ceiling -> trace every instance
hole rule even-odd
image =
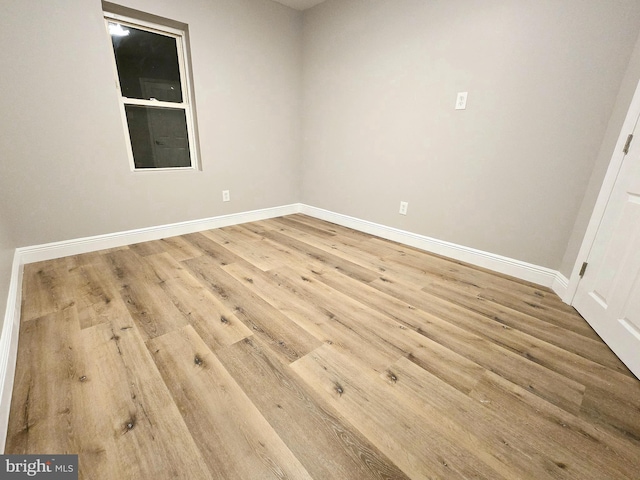
[[[300,10],[305,10],[310,8],[316,5],[324,2],[326,0],[275,0],[277,2],[295,9]]]

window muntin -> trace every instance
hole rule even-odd
[[[131,164],[134,170],[183,169],[196,168],[195,132],[185,56],[186,45],[183,31],[134,20],[117,15],[105,13],[105,20],[111,41],[122,114]]]

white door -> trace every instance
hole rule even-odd
[[[573,305],[636,376],[640,378],[640,128],[635,118],[634,139],[628,152],[624,157],[587,259],[588,264],[584,276],[578,285]]]

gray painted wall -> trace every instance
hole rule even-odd
[[[0,312],[4,313],[14,248],[251,210],[292,203],[299,200],[301,41],[302,13],[267,0],[180,0],[124,0],[117,3],[188,24],[192,57],[201,151],[202,171],[178,172],[130,172],[121,118],[118,107],[109,42],[102,19],[102,4],[97,0],[31,1],[4,1],[0,18],[0,62],[2,66],[0,106],[0,227],[12,236],[0,238]],[[222,203],[221,190],[230,189],[232,202]]]
[[[303,98],[303,160],[302,199],[304,203],[555,269],[560,266],[640,28],[640,3],[633,0],[540,0],[533,2],[505,0],[449,0],[445,2],[414,0],[329,0],[304,14]],[[467,111],[453,110],[458,91],[469,91]],[[409,201],[409,215],[398,215],[399,201]]]
[[[173,172],[131,172],[126,153],[122,122],[118,108],[109,40],[103,23],[101,2],[94,0],[4,2],[0,19],[0,63],[3,67],[0,83],[3,94],[0,98],[0,148],[3,160],[3,174],[0,179],[3,200],[2,213],[17,245],[24,246],[202,218],[292,203],[299,200],[298,168],[300,152],[301,13],[269,0],[122,0],[120,4],[188,24],[190,37],[203,171]],[[222,203],[221,190],[230,189],[232,202]]]
[[[10,280],[15,246],[10,240],[8,230],[5,226],[2,217],[0,217],[0,331],[1,333],[7,305]]]
[[[617,141],[621,133],[621,129],[640,78],[640,37],[639,37],[626,73],[622,82],[612,115],[610,119],[602,145],[599,152],[580,208],[568,244],[562,263],[558,270],[569,279],[581,245],[606,173]]]
[[[640,27],[640,4],[632,0],[578,0],[522,2],[488,0],[475,4],[467,0],[434,1],[412,0],[331,0],[303,14],[267,0],[124,0],[117,3],[189,24],[203,171],[133,173],[129,169],[100,2],[96,0],[35,1],[5,2],[0,20],[0,61],[2,65],[0,105],[0,313],[5,310],[13,248],[281,205],[298,201],[561,270],[568,276],[631,95],[640,75],[640,46],[628,64]],[[469,91],[468,110],[455,112],[453,106],[457,91]],[[410,201],[408,217],[397,214],[399,200]],[[232,203],[221,203],[222,189],[231,189]]]

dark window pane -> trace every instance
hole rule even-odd
[[[122,95],[127,98],[148,99],[154,98],[161,101],[176,102],[182,102],[182,95],[176,42],[174,38],[149,32],[120,24],[109,22],[109,28],[115,54]]]
[[[179,109],[126,105],[125,107],[128,126],[136,168],[154,168],[187,167],[191,166],[185,110]]]

